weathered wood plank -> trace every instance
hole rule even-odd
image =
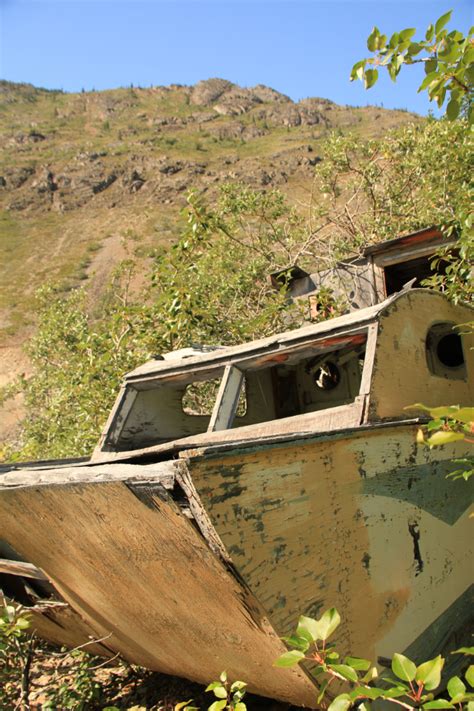
[[[229,429],[231,426],[237,409],[244,376],[242,372],[236,367],[229,365],[225,368],[215,404],[208,427],[208,432],[219,431]]]
[[[43,569],[65,599],[100,636],[113,633],[106,645],[131,661],[149,668],[206,683],[226,669],[230,677],[245,679],[253,691],[301,705],[315,705],[314,686],[300,669],[280,670],[272,667],[272,661],[285,649],[254,597],[227,569],[225,565],[210,549],[200,533],[180,512],[171,499],[154,498],[154,506],[145,505],[123,482],[100,482],[93,484],[73,484],[4,490],[0,499],[0,536],[15,546],[21,556]]]
[[[73,649],[80,646],[85,651],[91,654],[110,658],[115,653],[107,647],[108,640],[107,634],[101,635],[80,617],[66,602],[40,601],[35,606],[25,609],[31,620],[31,629],[37,632],[39,636],[55,644]]]
[[[48,580],[47,576],[38,568],[30,563],[0,558],[0,572],[38,580]]]
[[[135,465],[118,463],[112,464],[87,465],[74,467],[63,467],[56,469],[49,469],[15,470],[4,475],[0,480],[0,490],[10,488],[34,486],[90,483],[91,484],[117,481],[140,482],[145,482],[149,480],[155,483],[159,482],[166,489],[173,489],[177,464],[171,461],[162,463]]]
[[[208,432],[162,444],[123,452],[104,452],[96,451],[91,459],[93,463],[120,461],[125,461],[144,454],[164,455],[173,452],[227,442],[257,442],[267,437],[303,433],[330,432],[351,427],[356,427],[361,424],[364,410],[364,397],[356,397],[353,403],[330,408],[326,410],[312,412],[232,429],[215,432]]]

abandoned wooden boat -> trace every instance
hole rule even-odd
[[[94,637],[96,652],[121,655],[136,664],[206,683],[225,669],[230,678],[245,679],[253,692],[309,707],[316,706],[315,683],[303,668],[277,669],[271,663],[285,650],[281,637],[293,631],[299,614],[316,616],[328,607],[337,606],[343,618],[338,643],[346,652],[382,661],[398,650],[418,660],[446,652],[460,644],[469,619],[472,549],[469,482],[446,480],[446,473],[459,466],[451,461],[467,454],[467,443],[458,442],[431,450],[416,443],[417,415],[404,409],[412,403],[469,405],[474,395],[473,335],[457,327],[473,319],[471,307],[454,305],[437,293],[416,288],[396,294],[381,303],[335,319],[235,347],[188,349],[148,363],[127,375],[96,450],[88,462],[9,471],[0,478],[1,585],[9,596],[34,601],[35,620],[43,634],[71,645]]]

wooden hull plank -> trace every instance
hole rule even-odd
[[[13,545],[24,558],[44,570],[66,600],[100,635],[113,633],[106,645],[131,661],[153,669],[206,683],[215,678],[225,669],[231,678],[244,678],[255,692],[301,705],[315,706],[314,685],[300,668],[285,670],[273,668],[272,661],[285,650],[251,593],[243,587],[212,551],[194,525],[184,517],[169,496],[154,497],[153,506],[145,505],[124,482],[110,482],[71,484],[59,486],[22,487],[3,491],[0,500],[0,535]]]

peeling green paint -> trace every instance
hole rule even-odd
[[[453,525],[469,507],[473,499],[474,483],[472,478],[467,482],[463,480],[455,481],[447,480],[446,475],[460,466],[451,460],[444,460],[426,464],[412,465],[389,470],[364,480],[362,484],[362,490],[364,494],[392,498],[410,503],[428,512],[446,523]]]

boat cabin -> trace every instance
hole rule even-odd
[[[335,299],[341,299],[348,304],[348,310],[352,311],[379,303],[391,295],[400,291],[408,284],[418,288],[423,286],[423,281],[435,273],[443,274],[449,262],[441,260],[433,267],[433,258],[440,249],[456,250],[456,237],[447,238],[438,228],[431,227],[365,248],[361,255],[339,263],[333,268],[309,273],[297,266],[270,275],[270,283],[277,289],[286,284],[290,300],[308,299],[310,316],[314,317],[319,309],[319,300],[318,293],[321,289],[329,291]]]
[[[427,393],[438,403],[467,403],[469,398],[468,375],[470,354],[467,335],[458,327],[472,317],[468,307],[454,306],[439,294],[428,290],[416,289],[394,295],[380,304],[337,318],[235,347],[193,348],[171,353],[145,364],[128,374],[94,455],[93,460],[111,458],[109,454],[150,450],[164,452],[184,448],[209,442],[259,438],[269,434],[308,431],[327,431],[390,419],[407,418],[405,406],[427,400]]]

